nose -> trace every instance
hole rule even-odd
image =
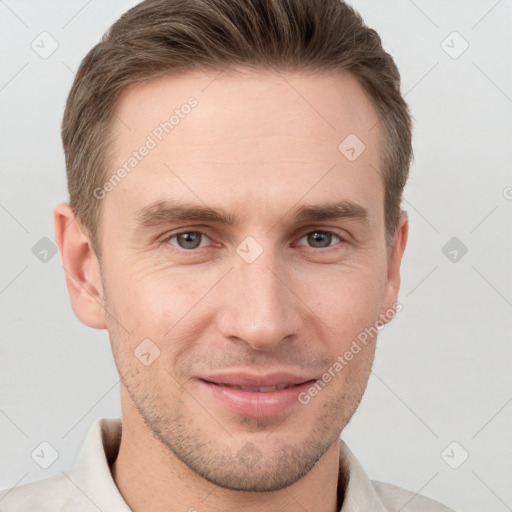
[[[273,351],[283,340],[292,341],[300,331],[303,325],[303,316],[300,311],[303,304],[297,294],[290,275],[276,264],[275,258],[264,253],[250,264],[236,257],[233,267],[223,284],[222,289],[218,290],[220,297],[217,319],[220,331],[226,339],[241,340],[251,346],[255,351]]]

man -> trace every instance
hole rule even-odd
[[[399,87],[399,74],[391,57],[383,50],[379,38],[347,4],[332,0],[147,0],[124,14],[83,60],[68,98],[62,129],[71,202],[55,207],[55,235],[61,252],[73,311],[86,326],[107,330],[121,381],[122,420],[99,419],[92,427],[74,471],[10,490],[1,497],[2,510],[203,511],[231,510],[386,511],[449,511],[444,505],[392,485],[370,481],[340,436],[362,399],[373,361],[378,328],[391,319],[399,307],[400,264],[407,240],[408,222],[399,205],[412,154],[410,117]]]

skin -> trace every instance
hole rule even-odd
[[[383,134],[375,127],[379,116],[357,81],[350,75],[225,73],[219,75],[194,72],[178,77],[163,77],[129,89],[120,100],[115,124],[116,148],[107,177],[122,165],[158,124],[193,95],[199,104],[103,199],[101,206],[101,266],[83,229],[67,203],[58,204],[54,211],[55,229],[74,313],[88,326],[108,330],[120,378],[123,431],[119,454],[112,468],[114,480],[133,511],[236,510],[337,510],[339,455],[338,437],[361,401],[375,353],[375,337],[306,405],[297,403],[278,416],[258,419],[235,414],[206,393],[196,378],[208,372],[235,369],[261,374],[282,370],[318,378],[349,348],[356,336],[390,310],[397,299],[400,281],[400,263],[406,243],[408,226],[406,216],[400,217],[389,253],[386,248],[384,222],[384,188],[380,174]],[[233,225],[194,221],[166,222],[143,228],[137,226],[137,213],[152,202],[175,199],[226,211],[237,219]],[[346,218],[297,224],[291,212],[302,204],[322,204],[343,199],[367,209],[366,219]],[[348,134],[356,134],[367,149],[352,163],[337,148]],[[148,337],[161,352],[149,366],[143,365],[133,352]],[[250,235],[264,252],[249,264],[235,250]],[[175,233],[205,231],[199,248],[182,248]],[[320,243],[310,233],[329,229],[334,235]]]

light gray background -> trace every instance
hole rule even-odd
[[[373,479],[388,481],[436,499],[461,512],[500,512],[512,509],[512,372],[511,317],[512,307],[511,236],[512,214],[512,0],[466,1],[359,0],[352,3],[381,35],[385,47],[395,58],[402,75],[404,92],[415,119],[415,160],[403,203],[410,216],[410,237],[403,264],[401,300],[404,309],[380,335],[373,372],[362,405],[342,435]],[[86,328],[75,318],[69,303],[59,254],[42,263],[31,250],[43,236],[53,240],[52,207],[67,198],[64,164],[59,131],[65,100],[80,61],[106,30],[135,1],[44,1],[0,0],[2,54],[0,71],[1,149],[0,221],[2,226],[0,289],[2,336],[0,363],[0,487],[5,488],[54,475],[72,466],[92,421],[99,416],[120,416],[118,376],[109,349],[107,333]],[[38,467],[30,454],[42,441],[48,441],[60,455],[47,470]],[[49,32],[60,47],[45,60],[30,47],[43,30]],[[441,249],[454,236],[469,249],[453,263]],[[441,452],[455,440],[459,444],[442,459]],[[448,466],[461,462],[464,449],[470,456],[457,470]],[[458,57],[464,41],[452,31],[457,31],[470,47]]]

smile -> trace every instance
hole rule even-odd
[[[298,397],[300,393],[308,389],[315,380],[310,377],[286,373],[279,373],[262,376],[245,373],[230,373],[205,376],[198,379],[201,391],[205,395],[206,403],[214,403],[223,409],[238,415],[259,418],[272,417],[280,415],[298,403]]]

